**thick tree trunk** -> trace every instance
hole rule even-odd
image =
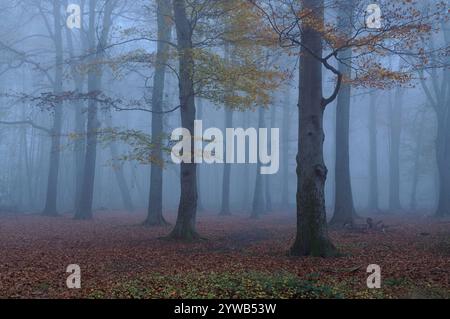
[[[49,161],[49,169],[45,207],[42,214],[48,216],[58,216],[57,207],[58,181],[60,158],[60,139],[62,127],[63,106],[61,101],[54,106],[54,111],[53,124],[51,132],[51,147]],[[59,96],[62,92],[63,69],[62,71],[63,61],[62,32],[61,27],[61,13],[60,15],[61,4],[59,0],[54,0],[53,3],[54,29],[54,39],[56,51],[54,86],[54,94]]]
[[[377,135],[377,121],[376,98],[373,92],[370,96],[369,117],[369,193],[368,208],[370,211],[379,212],[378,174],[378,168]]]
[[[390,103],[390,166],[389,173],[390,171],[389,192],[389,207],[391,211],[396,211],[401,209],[400,198],[400,144],[402,119],[402,111],[401,94],[400,89],[397,89],[395,93],[394,104]]]
[[[163,101],[166,67],[169,52],[168,41],[170,41],[170,34],[171,30],[168,18],[171,14],[171,6],[170,1],[157,0],[157,14],[158,36],[157,51],[155,73],[153,81],[152,104],[152,109],[155,113],[152,113],[152,141],[154,145],[151,155],[153,162],[151,165],[151,173],[150,188],[148,208],[148,215],[143,225],[150,226],[157,226],[166,225],[167,223],[163,216],[162,208],[163,192],[162,194],[163,184],[163,154],[162,150],[163,126]]]
[[[351,93],[351,85],[344,80],[339,93],[337,101],[336,118],[336,132],[335,155],[335,183],[334,214],[329,224],[340,227],[346,225],[352,225],[355,213],[353,200],[349,159],[349,133],[350,115]],[[349,6],[341,4],[338,24],[348,38],[351,34],[351,30],[353,22],[351,2]],[[339,70],[345,79],[351,79],[351,69],[349,65],[352,57],[352,49],[345,49],[338,57],[347,63],[339,63]]]
[[[300,63],[299,110],[299,133],[297,163],[297,232],[295,241],[289,252],[293,255],[303,256],[307,255],[324,257],[335,255],[336,251],[328,236],[326,217],[324,188],[327,174],[323,156],[324,133],[323,128],[323,115],[324,111],[322,91],[322,63],[316,57],[322,57],[322,38],[320,33],[315,30],[323,24],[323,1],[311,0],[304,0],[304,9],[312,12],[316,21],[314,28],[305,23],[302,27],[302,43]]]
[[[225,216],[227,215],[231,215],[229,202],[230,200],[230,185],[231,165],[226,163],[224,165],[222,184],[222,202],[221,209],[219,215]],[[225,106],[225,129],[232,127],[233,116],[233,112]],[[223,156],[226,157],[226,149]]]
[[[192,39],[192,27],[187,17],[185,0],[173,0],[173,5],[174,17],[177,34],[179,61],[179,96],[181,108],[181,121],[182,127],[194,134],[195,109],[194,74],[194,65]],[[191,155],[191,163],[181,163],[180,181],[181,187],[181,193],[176,224],[169,237],[174,239],[188,241],[194,240],[199,238],[195,226],[197,203],[197,190],[196,165],[194,162],[194,144],[192,139],[190,157]]]

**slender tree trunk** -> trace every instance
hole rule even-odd
[[[75,211],[75,219],[91,219],[93,216],[92,211],[97,153],[97,136],[100,125],[98,118],[98,113],[97,102],[95,98],[89,98],[88,105],[86,141],[86,149],[84,163],[82,189],[79,201]],[[95,95],[101,90],[101,79],[102,77],[101,66],[94,67],[96,61],[100,61],[103,57],[104,47],[105,49],[111,25],[111,17],[116,1],[111,0],[106,3],[103,16],[103,26],[97,46],[95,44],[97,35],[95,22],[96,12],[96,0],[89,1],[89,50],[96,53],[89,59],[92,64],[88,74],[88,95]]]
[[[290,175],[289,166],[289,147],[290,125],[290,91],[286,92],[284,104],[283,109],[282,127],[283,141],[283,151],[282,155],[283,167],[282,182],[281,205],[282,209],[289,209],[289,173]]]
[[[264,193],[264,180],[263,176],[260,171],[261,169],[261,164],[259,160],[256,167],[256,175],[252,207],[251,218],[257,218],[264,213],[265,208]],[[264,111],[264,107],[259,107],[258,116],[258,127],[261,128],[265,126]]]
[[[110,151],[112,159],[112,164],[114,172],[119,189],[122,199],[124,207],[128,212],[134,212],[134,207],[131,196],[124,174],[123,167],[123,163],[118,159],[119,155],[119,151],[118,150],[116,141],[111,141],[109,144]],[[109,112],[106,116],[106,124],[109,128],[113,126],[111,113]]]
[[[82,188],[84,161],[84,151],[86,146],[84,137],[86,122],[84,101],[74,101],[74,110],[75,126],[74,131],[76,135],[74,143],[73,152],[75,167],[74,175],[75,177],[75,184],[74,207],[77,207],[79,201]],[[71,30],[66,30],[67,45],[71,60],[72,60],[70,65],[71,69],[71,74],[73,78],[75,86],[74,91],[75,94],[82,94],[84,86],[84,76],[79,71],[75,62],[76,60],[76,53],[73,45],[72,32]],[[82,37],[81,44],[82,49],[81,52],[86,52],[86,42],[84,36],[83,30],[81,30],[80,35]],[[66,0],[65,4],[66,8],[68,4]],[[84,8],[80,9],[83,11]]]
[[[198,194],[197,205],[197,209],[199,212],[203,212],[204,210],[201,187],[201,165],[197,165],[197,182]],[[203,119],[203,106],[202,99],[198,99],[198,105],[197,103],[198,108],[197,117],[198,121]]]
[[[192,34],[193,30],[187,16],[185,0],[173,0],[173,5],[174,17],[177,34],[179,62],[179,96],[181,108],[181,123],[183,128],[194,134],[195,109],[194,74],[194,65],[192,39]],[[199,238],[195,225],[197,205],[197,190],[196,167],[194,160],[194,143],[191,143],[191,163],[182,162],[180,175],[181,193],[176,224],[170,235],[171,238],[186,241],[190,241]]]
[[[221,209],[219,215],[226,216],[231,215],[229,202],[230,200],[230,184],[231,166],[230,164],[224,163],[223,177],[222,182],[222,202]],[[232,128],[233,116],[233,112],[225,106],[225,128]],[[226,149],[223,156],[226,157]]]
[[[272,212],[273,210],[272,199],[271,186],[271,182],[273,182],[273,176],[269,175],[265,175],[264,179],[265,189],[265,212]],[[275,125],[276,114],[276,110],[274,106],[272,105],[270,112],[270,126],[272,129]],[[269,147],[270,148],[270,152],[272,152],[271,148]]]
[[[335,166],[335,184],[334,213],[330,223],[336,226],[353,225],[353,218],[355,214],[352,191],[349,158],[349,134],[350,116],[351,94],[351,86],[349,82],[344,81],[342,85],[337,99],[336,120]],[[351,35],[353,23],[353,11],[352,4],[350,1],[347,5],[341,4],[339,10],[339,16],[338,25],[348,38]],[[351,69],[349,64],[352,58],[352,49],[346,49],[339,54],[339,58],[348,63],[339,63],[339,70],[345,79],[351,79]]]
[[[222,183],[222,198],[221,209],[219,215],[224,216],[231,215],[230,210],[229,204],[230,198],[230,183],[231,165],[225,162],[224,165]],[[228,105],[224,105],[225,119],[224,125],[226,131],[226,128],[231,128],[233,120],[233,115],[232,111]],[[230,44],[226,41],[224,51],[224,55],[225,63],[229,64],[231,63],[230,56]],[[225,150],[224,155],[226,159],[226,148]],[[230,95],[229,89],[226,95]]]
[[[396,89],[394,100],[394,106],[391,101],[390,108],[390,163],[389,202],[390,211],[396,211],[401,209],[400,198],[400,145],[402,118],[402,102],[400,89]]]
[[[311,11],[316,21],[315,26],[312,27],[306,23],[302,26],[302,43],[300,63],[299,110],[299,133],[297,163],[297,229],[296,238],[290,252],[294,255],[330,256],[336,254],[336,250],[328,236],[326,217],[324,188],[327,174],[323,156],[324,133],[323,128],[323,115],[324,111],[322,91],[322,63],[315,56],[322,57],[322,36],[316,29],[323,27],[324,5],[323,0],[304,0],[304,10]]]
[[[242,206],[244,209],[248,209],[250,205],[249,198],[250,200],[250,171],[251,165],[246,165],[244,166],[243,179],[243,183],[242,188],[243,186],[242,197]],[[250,111],[245,111],[244,114],[243,127],[247,129],[250,124]],[[246,154],[246,161],[248,160],[249,154]]]
[[[74,143],[74,149],[73,149],[75,160],[75,186],[74,207],[77,206],[80,199],[82,187],[84,163],[84,151],[86,147],[86,140],[84,137],[86,122],[84,111],[84,106],[83,102],[77,102],[75,108],[75,127],[76,139]],[[82,87],[80,87],[75,91],[78,93],[82,93]]]
[[[152,104],[152,109],[155,113],[152,113],[152,141],[154,144],[154,148],[151,154],[152,158],[150,188],[147,220],[146,218],[144,225],[151,226],[155,226],[166,225],[167,223],[163,216],[162,208],[163,192],[163,157],[162,148],[163,128],[163,117],[161,112],[163,111],[163,99],[166,69],[166,65],[168,60],[168,41],[170,41],[170,35],[171,29],[168,18],[171,14],[171,6],[170,1],[157,0],[157,14],[158,36],[157,51],[155,73],[153,81]]]
[[[48,216],[57,216],[57,197],[60,156],[60,142],[62,126],[63,106],[61,101],[54,106],[53,125],[51,131],[51,144],[49,170],[47,186],[47,190],[45,206],[42,214]],[[56,51],[54,84],[53,90],[55,95],[58,95],[62,93],[62,88],[63,72],[62,68],[63,60],[62,34],[61,25],[61,13],[60,15],[61,4],[59,0],[54,0],[53,3],[54,29],[54,40]]]
[[[413,211],[417,209],[417,192],[420,173],[420,167],[421,153],[423,145],[423,139],[422,135],[424,129],[423,118],[421,118],[418,123],[419,127],[417,138],[413,170],[412,192],[411,193],[410,206]]]
[[[370,97],[369,122],[369,193],[368,210],[378,212],[379,210],[378,175],[378,171],[377,130],[377,119],[376,98],[373,92]]]

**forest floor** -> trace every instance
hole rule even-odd
[[[34,215],[0,215],[0,298],[222,298],[450,298],[450,220],[437,220],[432,218],[404,216],[379,216],[388,227],[384,232],[379,230],[330,230],[331,238],[344,256],[334,258],[288,257],[287,252],[295,234],[295,220],[285,214],[272,213],[255,220],[242,216],[222,217],[201,215],[198,219],[198,231],[206,240],[193,243],[180,243],[160,239],[170,231],[171,227],[145,228],[140,225],[144,214],[127,215],[116,212],[96,212],[94,221],[74,221],[67,215],[51,218]],[[66,284],[66,266],[77,263],[81,268],[82,289],[67,289]],[[369,264],[377,264],[381,267],[382,289],[367,289],[366,282],[368,275],[366,271]],[[169,215],[169,219],[173,224],[175,215]]]

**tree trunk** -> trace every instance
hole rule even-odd
[[[307,255],[316,256],[330,256],[336,254],[336,250],[328,236],[326,217],[324,188],[327,172],[324,161],[323,154],[324,133],[323,128],[323,115],[324,111],[322,91],[322,63],[316,57],[322,57],[322,35],[315,29],[322,29],[324,12],[323,1],[311,0],[304,0],[304,9],[311,12],[315,19],[315,26],[312,27],[306,23],[302,26],[302,43],[300,63],[299,108],[299,133],[297,163],[297,231],[295,241],[289,252],[293,255],[303,256]]]
[[[369,192],[368,209],[371,211],[378,212],[379,208],[378,177],[378,163],[377,140],[377,121],[376,98],[373,92],[370,96],[369,123]]]
[[[339,93],[337,101],[336,118],[336,132],[335,155],[335,183],[334,214],[329,224],[337,226],[353,225],[353,218],[355,214],[352,191],[349,158],[349,133],[350,115],[351,93],[351,85],[344,80]],[[350,1],[349,5],[340,5],[338,25],[347,37],[351,36],[353,21],[353,9]],[[339,70],[345,79],[351,79],[351,67],[347,64],[351,61],[352,55],[352,49],[346,49],[339,54],[339,58],[348,63],[339,63]]]
[[[438,118],[438,130],[436,144],[437,163],[439,183],[439,196],[438,203],[435,215],[438,217],[450,216],[450,160],[449,162],[450,154],[450,139],[448,135],[450,131],[450,116],[448,108],[443,112],[443,116]]]
[[[168,41],[170,41],[170,34],[171,30],[168,18],[171,14],[170,1],[157,0],[157,14],[158,36],[157,51],[155,73],[153,81],[152,104],[152,109],[155,113],[152,113],[152,143],[154,143],[154,148],[151,154],[152,159],[151,170],[150,191],[149,195],[148,212],[144,225],[149,226],[159,226],[168,224],[164,218],[162,210],[163,191],[163,156],[161,140],[163,137],[163,117],[161,112],[163,111],[163,102],[166,67],[169,52]]]
[[[97,150],[97,136],[100,125],[97,113],[98,113],[97,102],[95,98],[89,98],[88,102],[86,144],[86,149],[84,163],[82,189],[79,201],[75,209],[75,219],[90,219],[93,217],[92,210],[96,166]],[[102,74],[100,66],[95,67],[95,62],[100,61],[103,57],[104,47],[105,49],[111,25],[111,17],[116,1],[108,1],[105,6],[103,17],[103,26],[97,46],[95,45],[97,34],[97,29],[95,24],[96,12],[96,0],[89,1],[89,48],[90,52],[96,52],[89,59],[91,63],[88,75],[88,95],[95,95],[100,91]]]
[[[396,211],[401,209],[400,198],[400,167],[399,169],[400,161],[400,144],[402,119],[402,112],[401,93],[399,88],[395,91],[394,105],[390,102],[390,167],[389,171],[390,175],[389,190],[389,207],[391,211]]]
[[[243,186],[241,204],[244,210],[245,210],[249,209],[250,205],[250,180],[251,165],[244,165],[243,179],[242,188]],[[247,129],[250,124],[250,110],[249,112],[248,110],[244,112],[243,117],[243,127]],[[250,154],[246,154],[246,162],[248,159]]]
[[[257,163],[256,170],[255,189],[254,187],[253,202],[252,207],[251,218],[258,218],[262,214],[263,214],[265,209],[264,192],[263,183],[264,185],[264,179],[260,171],[261,169],[261,164],[259,160]],[[258,127],[260,128],[264,127],[265,123],[264,114],[264,108],[259,106],[258,117]]]
[[[265,175],[264,179],[265,189],[265,212],[271,212],[273,211],[272,198],[271,187],[271,183],[273,179],[272,175],[267,174],[269,175]],[[272,128],[275,126],[276,112],[275,106],[271,105],[270,116],[270,127]],[[270,152],[272,153],[272,150],[269,145]]]
[[[194,65],[192,39],[192,34],[193,30],[187,16],[185,0],[173,0],[173,9],[177,35],[179,62],[179,92],[181,120],[182,127],[194,134],[195,109],[194,74]],[[191,159],[189,164],[182,161],[180,175],[181,193],[176,224],[169,237],[174,239],[186,241],[194,240],[200,238],[196,231],[195,224],[197,205],[197,190],[196,167],[194,160],[194,144],[192,141],[190,155]]]
[[[49,169],[45,207],[42,214],[48,216],[57,216],[57,199],[58,181],[60,158],[60,141],[62,126],[63,107],[62,102],[58,102],[54,107],[54,111],[53,124],[51,132],[51,147],[49,161]],[[60,10],[61,8],[61,4],[59,0],[54,0],[53,3],[54,29],[54,41],[56,50],[55,69],[54,86],[53,90],[55,95],[57,96],[62,93],[63,68],[63,52],[62,41],[61,18]]]
[[[75,174],[75,184],[74,207],[78,206],[78,201],[80,200],[83,178],[84,160],[85,140],[84,136],[86,123],[85,114],[85,108],[84,101],[75,101],[73,106],[74,112],[75,124],[74,131],[76,135],[74,143],[73,152],[75,167],[74,176]],[[76,54],[73,44],[72,31],[66,30],[67,45],[69,52],[71,61],[70,65],[71,71],[75,86],[74,91],[75,94],[82,94],[83,90],[84,76],[78,71],[76,62]],[[83,30],[81,30],[80,34],[82,38],[81,42],[82,52],[86,52],[86,42],[85,40]],[[64,5],[68,5],[67,0]],[[84,8],[80,9],[83,11]]]
[[[82,102],[78,102],[76,106],[75,113],[75,132],[77,135],[74,144],[75,170],[75,193],[74,200],[75,198],[74,207],[77,206],[80,199],[82,187],[84,164],[84,151],[86,147],[86,141],[83,135],[85,131],[86,120],[83,108],[84,106]],[[78,93],[82,93],[82,90],[77,91]]]
[[[289,176],[290,172],[289,167],[289,147],[290,125],[290,93],[289,89],[286,93],[285,98],[283,109],[282,127],[283,141],[283,151],[282,156],[283,166],[281,204],[282,209],[289,209]]]
[[[112,165],[116,179],[122,199],[124,207],[128,212],[134,212],[134,207],[131,196],[124,174],[123,167],[123,163],[118,159],[119,153],[116,142],[112,140],[109,144],[110,151],[112,159]],[[113,128],[112,117],[110,113],[106,115],[106,125]]]
[[[224,216],[231,215],[229,204],[230,198],[230,182],[231,168],[231,164],[224,163],[223,177],[222,182],[222,202],[221,209],[219,215]],[[225,128],[231,128],[233,120],[233,112],[225,106]],[[226,158],[226,149],[223,156]]]
[[[417,135],[414,163],[413,170],[412,193],[411,191],[410,207],[413,212],[417,209],[417,192],[420,173],[420,167],[421,155],[423,144],[423,137],[422,137],[424,129],[424,119],[423,117],[419,119],[419,129]]]
[[[198,193],[197,204],[197,208],[198,212],[203,212],[204,208],[202,199],[201,182],[201,167],[199,164],[197,167],[197,185]],[[198,99],[198,105],[197,103],[198,108],[197,117],[198,121],[203,119],[203,106],[202,99]]]

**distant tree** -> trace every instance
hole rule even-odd
[[[448,49],[450,42],[450,28],[448,19],[442,19],[439,21],[441,30],[438,34],[441,38],[434,39],[432,38],[424,39],[426,49],[422,51],[422,55],[433,67],[426,67],[419,69],[420,83],[428,101],[435,113],[437,122],[437,133],[435,145],[436,153],[436,160],[438,171],[438,178],[439,190],[438,201],[435,216],[442,217],[450,215],[450,184],[450,163],[449,159],[450,149],[450,75],[448,71],[450,64],[450,59],[448,55]],[[442,48],[447,48],[447,52],[443,52]]]
[[[164,137],[163,126],[163,106],[164,84],[167,65],[169,58],[169,48],[171,36],[171,22],[172,10],[171,1],[161,0],[157,0],[157,29],[158,37],[154,76],[153,81],[152,102],[152,138],[155,145],[151,155],[152,159],[151,171],[150,190],[148,208],[148,214],[144,224],[150,226],[155,226],[168,224],[163,217],[162,206],[163,172],[162,170],[164,162],[163,158],[162,141]]]
[[[355,213],[351,183],[349,156],[349,136],[350,114],[351,92],[351,83],[352,73],[351,64],[344,61],[351,61],[352,57],[352,48],[347,48],[337,55],[345,62],[339,62],[339,71],[342,75],[344,80],[337,98],[336,113],[335,172],[335,181],[334,212],[330,224],[337,226],[352,225]],[[354,24],[354,3],[351,1],[341,1],[338,5],[338,18],[337,27],[343,33],[345,38],[349,38],[352,34],[352,27]]]
[[[117,1],[115,0],[107,1],[104,8],[101,31],[97,41],[97,27],[96,23],[97,11],[97,0],[91,0],[89,3],[88,48],[89,52],[87,59],[89,66],[87,78],[88,84],[88,96],[91,96],[88,100],[86,140],[86,147],[84,163],[82,189],[78,203],[75,208],[74,219],[91,219],[93,216],[92,210],[94,191],[95,170],[97,155],[97,136],[100,125],[98,118],[98,100],[93,97],[100,91],[102,75],[100,68],[101,68],[100,62],[104,56],[105,50],[110,32],[112,23],[112,14]]]
[[[368,128],[369,138],[369,176],[368,181],[369,185],[368,190],[369,197],[368,202],[368,207],[369,211],[375,212],[379,212],[379,201],[378,178],[378,152],[377,129],[377,117],[376,96],[372,91],[369,98],[369,124]]]

